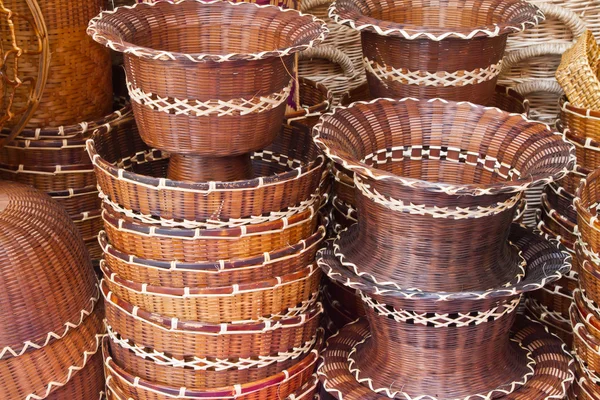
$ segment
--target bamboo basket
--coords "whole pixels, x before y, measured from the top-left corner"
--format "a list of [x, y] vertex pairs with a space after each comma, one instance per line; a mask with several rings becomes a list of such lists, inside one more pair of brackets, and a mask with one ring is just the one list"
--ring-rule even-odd
[[595, 141], [600, 141], [600, 112], [588, 109], [578, 108], [568, 101], [566, 97], [562, 96], [560, 100], [560, 123], [563, 129], [572, 135], [581, 138], [589, 138]]
[[[347, 267], [377, 283], [382, 283], [397, 288], [416, 288], [427, 291], [477, 290], [507, 284], [517, 276], [520, 262], [513, 246], [505, 239], [523, 191], [532, 185], [550, 182], [564, 176], [574, 165], [573, 149], [546, 125], [529, 121], [525, 117], [467, 103], [452, 103], [441, 100], [421, 101], [407, 98], [399, 101], [380, 99], [369, 103], [359, 102], [345, 108], [339, 107], [324, 117], [314, 129], [315, 141], [333, 161], [354, 172], [359, 223], [335, 239], [336, 253]], [[477, 128], [467, 120], [479, 121], [492, 119], [506, 122], [500, 131], [488, 125]], [[472, 159], [470, 167], [459, 161], [468, 151], [480, 154], [479, 159]], [[468, 242], [460, 235], [441, 235], [440, 232], [464, 232], [476, 232]], [[499, 168], [490, 168], [481, 160], [485, 158], [498, 163]], [[375, 126], [368, 123], [375, 118], [387, 124]], [[438, 130], [438, 122], [443, 120], [445, 129]], [[451, 267], [460, 256], [460, 267]], [[414, 248], [429, 250], [415, 253]], [[465, 130], [473, 135], [465, 139]], [[475, 148], [481, 143], [485, 143], [485, 148]], [[399, 130], [399, 126], [416, 128]], [[394, 255], [411, 254], [409, 258]], [[486, 209], [484, 219], [479, 213]]]
[[76, 373], [68, 383], [52, 392], [45, 400], [81, 399], [104, 399], [103, 394], [105, 390], [103, 366], [103, 359], [101, 351], [97, 351], [89, 360], [84, 368]]
[[566, 319], [562, 314], [558, 314], [551, 311], [542, 303], [537, 302], [537, 300], [528, 297], [525, 304], [526, 310], [531, 317], [545, 325], [549, 331], [556, 335], [570, 348], [572, 347], [573, 333], [568, 314], [567, 313]]
[[574, 338], [574, 347], [577, 355], [587, 366], [591, 371], [599, 371], [600, 345], [600, 330], [597, 328], [600, 323], [595, 315], [587, 307], [581, 295], [581, 291], [575, 291], [575, 302], [571, 309], [571, 322], [573, 326]]
[[540, 218], [544, 223], [547, 228], [554, 232], [556, 236], [559, 236], [569, 243], [575, 243], [577, 236], [576, 222], [570, 220], [555, 209], [553, 209], [549, 203], [545, 194], [542, 194], [542, 207], [540, 210]]
[[264, 379], [242, 385], [229, 386], [212, 389], [200, 389], [168, 386], [144, 380], [131, 374], [117, 365], [113, 360], [104, 340], [103, 350], [105, 359], [105, 373], [107, 377], [107, 384], [111, 391], [122, 394], [124, 398], [147, 399], [157, 400], [179, 395], [191, 399], [241, 399], [248, 400], [272, 398], [285, 398], [300, 388], [310, 380], [318, 358], [318, 351], [314, 350], [300, 362], [296, 364], [289, 369]]
[[543, 14], [532, 4], [519, 1], [509, 1], [479, 0], [476, 5], [459, 0], [448, 3], [436, 3], [434, 7], [427, 2], [418, 1], [390, 0], [377, 5], [363, 0], [338, 0], [330, 7], [330, 16], [334, 21], [360, 31], [368, 84], [374, 97], [405, 98], [443, 98], [448, 100], [469, 101], [480, 104], [487, 104], [493, 95], [498, 75], [500, 71], [508, 34], [518, 32], [534, 26], [543, 19]]
[[316, 251], [320, 246], [325, 237], [325, 228], [321, 225], [316, 232], [305, 240], [258, 256], [239, 259], [210, 262], [187, 263], [181, 262], [164, 262], [153, 260], [143, 259], [121, 252], [109, 244], [105, 233], [101, 232], [99, 236], [99, 242], [104, 254], [104, 260], [109, 268], [123, 279], [142, 281], [154, 286], [181, 287], [211, 287], [245, 283], [264, 280], [274, 276], [281, 276], [296, 271], [313, 262]]
[[579, 236], [582, 242], [586, 244], [588, 249], [595, 253], [600, 252], [600, 222], [596, 220], [597, 211], [596, 207], [599, 197], [599, 185], [600, 168], [589, 174], [586, 178], [581, 180], [580, 186], [577, 190], [574, 201], [577, 212], [577, 224]]
[[576, 242], [576, 256], [580, 274], [580, 287], [585, 293], [586, 297], [597, 304], [600, 304], [600, 294], [599, 290], [600, 286], [600, 269], [599, 265], [600, 259], [596, 254], [592, 253], [586, 244], [580, 241]]
[[[48, 76], [43, 96], [36, 111], [26, 126], [34, 128], [58, 126], [72, 124], [78, 121], [94, 120], [111, 112], [112, 103], [111, 64], [109, 51], [86, 36], [86, 28], [89, 20], [101, 9], [106, 8], [103, 0], [78, 1], [74, 2], [67, 0], [48, 0], [38, 2], [46, 25], [51, 56]], [[39, 56], [35, 54], [20, 56], [18, 63], [19, 69], [32, 75], [37, 73], [39, 66]], [[21, 43], [30, 41], [34, 37], [26, 20], [17, 20], [14, 26], [17, 40]], [[4, 5], [16, 13], [27, 14], [26, 2], [18, 0], [5, 0]], [[17, 92], [14, 101], [15, 106], [20, 107], [27, 103], [29, 93]]]
[[588, 176], [592, 171], [577, 165], [574, 169], [567, 174], [564, 178], [556, 183], [565, 191], [562, 193], [569, 193], [574, 198], [580, 184], [582, 180]]
[[569, 323], [569, 312], [570, 307], [573, 302], [573, 291], [578, 288], [578, 274], [573, 271], [566, 275], [556, 282], [552, 283], [541, 289], [530, 294], [529, 298], [533, 300], [531, 309], [541, 310], [542, 307], [544, 312], [551, 315], [552, 319], [557, 320], [562, 320], [561, 324]]
[[76, 215], [91, 210], [99, 210], [101, 206], [101, 201], [98, 195], [98, 191], [95, 185], [82, 188], [70, 188], [65, 190], [46, 192], [51, 197], [63, 207], [64, 207], [69, 215]]
[[546, 185], [544, 194], [551, 208], [555, 209], [575, 224], [577, 220], [577, 216], [575, 208], [573, 204], [574, 194], [568, 192], [556, 182]]

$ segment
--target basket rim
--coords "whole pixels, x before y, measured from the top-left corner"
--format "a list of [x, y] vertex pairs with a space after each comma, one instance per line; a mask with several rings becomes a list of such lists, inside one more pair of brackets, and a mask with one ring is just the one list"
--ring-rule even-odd
[[[553, 208], [548, 199], [545, 193], [543, 193], [541, 198], [542, 212], [557, 223], [563, 228], [568, 231], [569, 231], [574, 235], [576, 235], [576, 231], [575, 231], [577, 224], [571, 221], [557, 210]], [[565, 227], [563, 224], [569, 225]]]
[[129, 255], [117, 249], [108, 242], [108, 238], [105, 231], [99, 232], [98, 239], [100, 246], [104, 253], [121, 261], [126, 263], [148, 268], [160, 270], [181, 271], [203, 273], [212, 273], [217, 274], [225, 272], [258, 267], [285, 259], [301, 255], [310, 250], [318, 246], [324, 239], [326, 235], [326, 230], [324, 225], [320, 225], [315, 233], [309, 237], [287, 247], [274, 250], [266, 254], [244, 258], [235, 259], [221, 260], [214, 262], [200, 261], [202, 262], [167, 261], [153, 260], [141, 258], [134, 255]]
[[294, 328], [305, 324], [315, 318], [318, 318], [323, 312], [323, 308], [321, 303], [317, 302], [311, 305], [306, 312], [296, 315], [283, 317], [276, 320], [266, 320], [251, 322], [246, 321], [238, 323], [223, 323], [219, 324], [194, 321], [182, 321], [176, 318], [166, 317], [156, 313], [151, 313], [131, 304], [115, 295], [104, 281], [100, 281], [100, 288], [105, 302], [109, 303], [127, 315], [151, 325], [163, 331], [174, 332], [184, 332], [187, 334], [193, 334], [213, 336], [253, 334], [263, 333], [280, 329], [285, 329]]
[[[139, 377], [137, 377], [117, 365], [113, 360], [108, 349], [108, 337], [105, 336], [102, 340], [102, 344], [103, 354], [105, 355], [104, 364], [110, 373], [115, 374], [129, 385], [139, 387], [152, 392], [170, 397], [176, 396], [182, 398], [227, 399], [234, 399], [239, 397], [237, 396], [247, 395], [268, 387], [276, 385], [287, 381], [315, 366], [319, 358], [319, 350], [324, 340], [324, 333], [322, 327], [317, 330], [317, 340], [314, 348], [300, 361], [289, 368], [277, 374], [264, 378], [260, 380], [239, 385], [234, 385], [208, 389], [195, 388], [175, 387], [148, 381]], [[304, 382], [300, 387], [304, 386]]]
[[300, 88], [304, 85], [312, 87], [320, 92], [323, 96], [323, 100], [316, 104], [305, 106], [298, 104], [299, 109], [285, 114], [285, 123], [289, 124], [294, 121], [301, 120], [314, 116], [319, 116], [328, 111], [333, 103], [333, 93], [327, 86], [320, 82], [306, 77], [299, 77], [298, 81]]
[[[511, 193], [523, 191], [532, 186], [547, 184], [560, 179], [573, 169], [576, 162], [575, 148], [572, 144], [565, 141], [562, 133], [553, 131], [548, 124], [532, 120], [522, 114], [505, 112], [498, 108], [478, 105], [468, 102], [454, 102], [438, 98], [430, 99], [419, 99], [408, 97], [401, 99], [380, 98], [369, 101], [359, 101], [346, 106], [335, 107], [331, 112], [324, 114], [313, 129], [313, 138], [317, 146], [334, 162], [340, 164], [347, 170], [371, 179], [389, 181], [405, 186], [436, 192], [443, 192], [449, 195], [465, 195], [478, 196]], [[335, 118], [336, 113], [362, 105], [370, 106], [379, 103], [399, 104], [404, 102], [414, 102], [418, 104], [439, 102], [446, 106], [467, 105], [473, 109], [478, 109], [487, 112], [495, 112], [508, 117], [518, 117], [530, 124], [545, 126], [548, 135], [560, 137], [563, 143], [569, 146], [569, 159], [566, 165], [549, 176], [535, 178], [531, 176], [521, 177], [515, 180], [485, 184], [462, 184], [458, 185], [440, 182], [431, 182], [421, 179], [399, 176], [373, 167], [357, 159], [341, 157], [322, 140], [320, 133], [324, 123]]]
[[600, 121], [600, 111], [596, 110], [577, 107], [567, 100], [566, 94], [560, 97], [559, 102], [560, 110], [570, 114], [574, 114], [578, 116], [583, 118], [587, 118]]
[[[97, 16], [91, 19], [86, 32], [93, 40], [118, 52], [152, 60], [176, 60], [192, 62], [224, 62], [246, 60], [252, 61], [275, 57], [283, 57], [312, 48], [321, 43], [327, 36], [329, 30], [323, 21], [309, 14], [305, 14], [293, 9], [285, 9], [271, 5], [259, 5], [255, 3], [247, 3], [243, 2], [237, 3], [219, 0], [176, 0], [169, 2], [136, 3], [130, 6], [123, 6], [110, 10], [103, 11]], [[124, 41], [115, 35], [103, 31], [98, 25], [104, 16], [117, 13], [122, 9], [130, 9], [154, 7], [160, 3], [160, 7], [172, 7], [185, 2], [194, 2], [205, 5], [214, 4], [226, 4], [226, 7], [237, 7], [276, 8], [282, 12], [296, 13], [298, 18], [307, 19], [306, 24], [312, 23], [320, 24], [319, 35], [305, 43], [285, 48], [255, 53], [235, 53], [225, 54], [193, 53], [173, 52], [154, 49], [137, 45]]]
[[447, 39], [455, 39], [470, 40], [475, 38], [486, 37], [490, 38], [520, 32], [535, 26], [540, 22], [545, 20], [545, 15], [536, 5], [520, 0], [509, 0], [514, 4], [521, 4], [530, 8], [535, 14], [531, 19], [518, 23], [510, 21], [475, 27], [460, 28], [456, 27], [448, 29], [405, 24], [382, 20], [366, 16], [353, 7], [354, 0], [336, 0], [330, 5], [328, 13], [329, 17], [338, 24], [345, 25], [359, 31], [375, 33], [381, 36], [399, 37], [408, 40], [428, 39], [434, 41], [441, 41]]
[[547, 248], [545, 252], [537, 252], [531, 255], [522, 254], [526, 261], [526, 271], [528, 271], [532, 262], [539, 258], [545, 258], [550, 251], [563, 256], [562, 264], [550, 273], [545, 273], [544, 278], [531, 278], [531, 274], [526, 273], [524, 278], [517, 283], [507, 286], [477, 291], [449, 292], [428, 292], [406, 289], [400, 289], [394, 286], [377, 284], [363, 276], [359, 276], [342, 266], [338, 258], [333, 253], [333, 242], [329, 242], [327, 247], [318, 252], [316, 258], [317, 264], [330, 279], [347, 287], [368, 293], [387, 297], [419, 300], [442, 301], [469, 301], [487, 299], [498, 299], [521, 295], [541, 288], [548, 284], [558, 280], [570, 270], [572, 256], [568, 253], [555, 241], [550, 242], [516, 224], [512, 224], [509, 238], [514, 237], [513, 244], [519, 248], [531, 242], [546, 242]]
[[556, 241], [562, 246], [572, 255], [574, 254], [574, 249], [575, 243], [571, 242], [562, 236], [558, 235], [550, 229], [544, 221], [540, 219], [536, 224], [535, 228], [540, 234], [544, 239], [551, 241]]
[[594, 328], [600, 331], [600, 322], [593, 312], [587, 309], [582, 303], [586, 301], [584, 300], [580, 289], [576, 289], [574, 292], [574, 301], [570, 308], [570, 317], [573, 328], [573, 333], [589, 347], [595, 347], [594, 351], [600, 356], [600, 340], [594, 334], [590, 332], [585, 323], [589, 324]]
[[596, 220], [590, 211], [588, 206], [584, 205], [582, 199], [582, 193], [586, 190], [588, 185], [588, 181], [600, 179], [600, 168], [592, 171], [585, 177], [581, 178], [579, 185], [574, 196], [573, 203], [576, 209], [578, 217], [578, 220], [581, 219], [589, 226], [593, 229], [600, 230], [600, 222]]

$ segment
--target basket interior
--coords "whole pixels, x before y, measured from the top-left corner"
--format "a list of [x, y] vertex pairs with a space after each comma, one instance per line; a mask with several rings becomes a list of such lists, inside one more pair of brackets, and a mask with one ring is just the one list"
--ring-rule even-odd
[[383, 100], [368, 104], [356, 104], [349, 108], [341, 109], [324, 119], [318, 135], [332, 153], [352, 164], [363, 163], [374, 168], [399, 176], [431, 182], [451, 184], [470, 184], [483, 185], [520, 179], [533, 180], [550, 177], [565, 168], [570, 158], [570, 146], [558, 135], [554, 135], [546, 125], [527, 121], [518, 115], [511, 115], [495, 109], [479, 107], [466, 103], [451, 103], [410, 100], [400, 102]]
[[316, 38], [321, 32], [321, 23], [312, 20], [310, 16], [301, 17], [295, 12], [283, 12], [275, 7], [260, 8], [249, 4], [243, 4], [236, 6], [226, 2], [204, 3], [192, 0], [188, 0], [176, 4], [160, 2], [153, 5], [141, 4], [133, 8], [120, 8], [115, 14], [105, 14], [97, 24], [100, 32], [109, 34], [130, 45], [175, 53], [225, 55], [235, 53], [245, 54], [277, 50], [305, 44]]

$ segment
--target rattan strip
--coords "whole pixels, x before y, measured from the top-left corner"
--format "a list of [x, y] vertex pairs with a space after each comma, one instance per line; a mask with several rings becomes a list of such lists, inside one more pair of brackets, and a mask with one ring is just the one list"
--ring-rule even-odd
[[432, 216], [434, 218], [463, 219], [483, 218], [488, 216], [495, 215], [513, 208], [521, 200], [521, 192], [502, 202], [499, 202], [491, 206], [457, 207], [452, 208], [448, 207], [441, 207], [424, 205], [420, 204], [406, 203], [402, 200], [384, 196], [375, 189], [371, 189], [371, 185], [364, 183], [358, 174], [355, 174], [354, 179], [355, 187], [368, 199], [393, 211], [406, 212], [412, 214]]
[[88, 165], [69, 165], [65, 166], [57, 165], [46, 168], [41, 167], [37, 168], [32, 166], [28, 166], [21, 164], [17, 166], [11, 166], [4, 164], [0, 164], [0, 171], [2, 171], [14, 174], [25, 174], [38, 175], [53, 176], [69, 174], [89, 174], [94, 172], [93, 168], [88, 168]]
[[[460, 195], [483, 196], [504, 193], [522, 192], [533, 186], [541, 186], [559, 180], [571, 172], [576, 163], [576, 157], [573, 145], [569, 153], [569, 159], [565, 167], [552, 176], [537, 179], [521, 178], [514, 181], [490, 184], [485, 186], [479, 185], [456, 185], [437, 182], [428, 182], [417, 179], [399, 176], [376, 169], [359, 162], [351, 162], [333, 153], [329, 146], [321, 140], [320, 132], [322, 128], [324, 117], [333, 116], [345, 108], [339, 107], [324, 115], [321, 120], [313, 129], [313, 140], [320, 147], [327, 157], [349, 171], [357, 173], [376, 180], [390, 180], [400, 185], [412, 188], [422, 188], [429, 191], [444, 193], [448, 195]], [[371, 104], [379, 102], [425, 102], [429, 103], [440, 102], [444, 104], [450, 104], [451, 102], [438, 98], [422, 100], [409, 97], [397, 100], [384, 98], [375, 99], [370, 101], [359, 101], [351, 104], [348, 108], [362, 104]], [[554, 131], [546, 124], [531, 120], [522, 114], [516, 113], [509, 113], [510, 117], [520, 118], [527, 123], [543, 124], [549, 132], [562, 138], [562, 134]], [[473, 108], [482, 108], [486, 110], [491, 110], [500, 114], [507, 113], [495, 107], [484, 107], [467, 102], [456, 102], [457, 106], [465, 104]], [[461, 148], [459, 153], [466, 153]]]
[[515, 311], [521, 300], [521, 296], [513, 299], [508, 303], [503, 303], [491, 309], [484, 311], [451, 314], [447, 313], [442, 314], [436, 313], [422, 313], [414, 311], [398, 309], [379, 302], [361, 291], [360, 292], [361, 298], [366, 305], [376, 312], [376, 314], [382, 316], [393, 319], [397, 322], [409, 323], [423, 325], [435, 328], [444, 328], [453, 327], [457, 328], [473, 326], [493, 321]]
[[543, 220], [540, 220], [535, 227], [536, 230], [540, 232], [542, 237], [543, 237], [547, 240], [555, 240], [565, 247], [566, 251], [572, 256], [574, 255], [574, 248], [575, 244], [568, 239], [561, 235], [554, 232], [547, 226]]
[[[98, 29], [105, 15], [115, 14], [118, 10], [104, 11], [90, 21], [87, 32], [95, 41], [108, 47], [115, 51], [153, 60], [179, 60], [193, 62], [229, 62], [243, 60], [260, 60], [273, 57], [285, 57], [314, 47], [322, 42], [326, 37], [329, 31], [324, 22], [311, 15], [304, 14], [296, 10], [277, 7], [281, 12], [296, 14], [298, 18], [305, 18], [307, 23], [320, 24], [320, 32], [318, 36], [308, 42], [287, 48], [255, 53], [206, 54], [190, 54], [157, 50], [136, 46], [130, 43], [124, 42], [113, 35], [101, 34]], [[225, 3], [229, 5], [242, 8], [247, 7], [249, 12], [254, 12], [255, 8], [275, 8], [274, 6], [243, 2], [235, 3], [218, 0], [209, 1], [201, 0], [173, 0], [174, 5], [188, 1], [209, 5]], [[153, 2], [151, 3], [140, 3], [129, 6], [119, 7], [126, 9], [133, 9], [137, 7], [152, 7], [161, 2]]]
[[573, 353], [574, 359], [578, 362], [579, 366], [587, 379], [588, 379], [593, 383], [597, 385], [600, 385], [600, 377], [596, 372], [596, 371], [591, 370], [586, 364], [584, 360], [578, 355], [577, 348], [575, 348]]
[[195, 356], [184, 359], [180, 359], [147, 347], [137, 345], [129, 339], [124, 339], [116, 332], [111, 327], [107, 321], [106, 325], [108, 337], [117, 345], [131, 352], [136, 356], [163, 366], [191, 369], [197, 371], [217, 371], [240, 370], [252, 368], [262, 368], [275, 363], [280, 363], [292, 359], [296, 359], [306, 354], [314, 348], [317, 340], [316, 336], [304, 343], [299, 347], [295, 347], [287, 351], [269, 355], [260, 355], [250, 358], [238, 357], [229, 359], [214, 358], [216, 359], [203, 358]]
[[[436, 400], [436, 397], [431, 395], [424, 395], [412, 396], [402, 391], [402, 389], [395, 391], [390, 388], [379, 388], [374, 386], [371, 378], [367, 377], [361, 377], [361, 371], [359, 366], [354, 357], [358, 347], [371, 338], [368, 334], [364, 339], [354, 344], [348, 355], [348, 367], [349, 371], [360, 384], [365, 386], [375, 393], [379, 394], [382, 393], [391, 399], [420, 400]], [[525, 385], [535, 375], [535, 370], [536, 362], [531, 351], [524, 346], [522, 342], [515, 338], [509, 339], [518, 346], [526, 353], [527, 361], [527, 371], [520, 381], [516, 381], [506, 384], [507, 388], [502, 387], [493, 389], [486, 393], [480, 393], [466, 396], [456, 400], [490, 400], [509, 395]]]
[[78, 328], [88, 316], [92, 314], [97, 304], [100, 297], [100, 291], [98, 286], [96, 286], [96, 294], [89, 301], [89, 306], [81, 310], [78, 320], [65, 322], [63, 332], [48, 332], [42, 340], [38, 340], [34, 339], [24, 342], [21, 347], [17, 348], [9, 346], [2, 348], [0, 352], [0, 360], [10, 357], [17, 357], [22, 355], [31, 350], [38, 350], [57, 340], [63, 339], [70, 331]]
[[[574, 297], [580, 295], [587, 308], [593, 312], [588, 313], [584, 318], [585, 322], [590, 323], [590, 320], [597, 319], [596, 315], [600, 315], [600, 307], [592, 300], [587, 297], [584, 290], [580, 289], [576, 289], [574, 293]], [[599, 346], [599, 353], [600, 351], [600, 344]]]
[[531, 298], [527, 298], [525, 305], [529, 312], [535, 316], [538, 320], [546, 325], [551, 327], [559, 331], [563, 332], [567, 334], [572, 334], [572, 330], [570, 329], [567, 331], [564, 327], [558, 326], [555, 322], [563, 323], [570, 328], [571, 326], [570, 320], [564, 317], [561, 313], [549, 310], [546, 306], [535, 299]]
[[372, 74], [386, 86], [388, 81], [411, 85], [426, 86], [445, 87], [475, 85], [495, 79], [499, 74], [502, 68], [502, 60], [485, 68], [478, 68], [472, 71], [460, 70], [451, 72], [445, 71], [430, 72], [428, 71], [413, 71], [403, 68], [395, 68], [392, 66], [382, 65], [366, 57], [363, 59], [366, 71]]

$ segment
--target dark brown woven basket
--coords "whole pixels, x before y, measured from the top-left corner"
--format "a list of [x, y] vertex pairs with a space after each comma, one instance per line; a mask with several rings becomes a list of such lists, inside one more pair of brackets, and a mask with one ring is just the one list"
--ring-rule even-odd
[[585, 169], [594, 170], [600, 165], [600, 143], [591, 137], [579, 136], [574, 134], [569, 130], [564, 127], [560, 120], [556, 122], [557, 129], [564, 134], [565, 138], [575, 146], [578, 166]]
[[[111, 64], [109, 52], [86, 35], [86, 28], [89, 20], [101, 9], [107, 8], [103, 0], [94, 0], [73, 2], [68, 0], [46, 0], [38, 1], [47, 30], [47, 37], [51, 52], [49, 73], [44, 92], [37, 109], [28, 123], [29, 128], [47, 127], [71, 124], [81, 121], [93, 120], [109, 113], [112, 105]], [[19, 70], [26, 72], [26, 76], [20, 75], [23, 80], [37, 75], [39, 68], [39, 55], [29, 52], [19, 57]], [[31, 41], [34, 37], [27, 19], [16, 20], [14, 27], [17, 38], [24, 42]], [[4, 5], [16, 13], [23, 15], [29, 14], [26, 2], [21, 0], [4, 0]], [[28, 90], [17, 92], [14, 102], [15, 107], [22, 107], [27, 103], [28, 94]]]
[[535, 25], [544, 18], [543, 13], [530, 3], [518, 0], [478, 0], [474, 3], [462, 0], [440, 3], [427, 0], [387, 0], [377, 3], [366, 0], [336, 0], [330, 8], [329, 15], [334, 21], [353, 28], [361, 32], [364, 61], [371, 93], [376, 97], [405, 98], [441, 98], [458, 101], [469, 101], [480, 104], [487, 104], [492, 97], [501, 66], [508, 34], [518, 32]]
[[233, 218], [247, 218], [285, 210], [310, 198], [317, 190], [326, 172], [324, 158], [313, 144], [309, 127], [303, 124], [285, 125], [274, 143], [264, 151], [255, 153], [253, 167], [256, 177], [250, 180], [234, 182], [191, 183], [164, 179], [168, 162], [157, 152], [150, 152], [139, 136], [133, 118], [126, 118], [111, 130], [99, 129], [88, 143], [88, 151], [93, 161], [100, 189], [109, 200], [127, 209], [159, 218], [179, 220], [202, 221], [209, 219], [227, 220]]
[[544, 194], [542, 196], [542, 207], [538, 211], [539, 215], [538, 220], [542, 220], [547, 228], [555, 234], [555, 236], [560, 237], [567, 243], [575, 243], [577, 236], [576, 222], [571, 221], [556, 210], [552, 208]]
[[339, 107], [324, 116], [314, 130], [315, 141], [332, 160], [355, 174], [358, 225], [336, 239], [336, 253], [343, 256], [344, 265], [378, 283], [406, 289], [413, 288], [429, 291], [481, 290], [506, 284], [516, 276], [520, 258], [506, 238], [523, 191], [533, 185], [541, 185], [563, 177], [574, 164], [573, 148], [546, 125], [529, 121], [525, 117], [467, 103], [455, 103], [437, 99], [428, 101], [411, 99], [395, 100], [380, 99], [367, 103], [355, 103], [347, 108]]
[[86, 151], [86, 138], [73, 138], [75, 139], [53, 140], [22, 140], [10, 142], [0, 149], [0, 160], [9, 165], [40, 165], [48, 166], [78, 164], [92, 164]]
[[[184, 1], [141, 4], [104, 12], [90, 21], [88, 33], [96, 41], [124, 54], [128, 90], [142, 139], [149, 145], [175, 154], [169, 173], [170, 178], [196, 181], [245, 179], [252, 176], [251, 165], [248, 153], [262, 149], [269, 145], [280, 131], [293, 81], [295, 53], [313, 47], [324, 39], [328, 31], [324, 22], [292, 10], [253, 4], [216, 1], [184, 0]], [[239, 165], [232, 166], [233, 157], [242, 156], [238, 158]], [[220, 171], [225, 168], [232, 169], [225, 175]], [[218, 31], [211, 28], [215, 25], [224, 28]]]
[[572, 194], [574, 196], [580, 184], [581, 180], [591, 173], [592, 171], [577, 165], [574, 170], [568, 173], [565, 177], [558, 181], [556, 183], [568, 193]]
[[529, 294], [529, 298], [536, 302], [531, 306], [538, 310], [542, 307], [546, 313], [551, 313], [554, 319], [562, 319], [564, 323], [569, 321], [569, 310], [573, 300], [573, 292], [579, 285], [578, 274], [571, 271], [569, 274], [564, 276], [556, 282], [548, 284], [543, 288], [535, 291]]
[[69, 215], [75, 215], [87, 211], [100, 209], [101, 201], [98, 195], [98, 191], [96, 186], [90, 186], [82, 188], [71, 189], [60, 191], [46, 192], [49, 195], [65, 209]]
[[560, 98], [560, 121], [563, 127], [568, 130], [570, 134], [581, 138], [589, 138], [596, 141], [600, 141], [600, 111], [577, 108], [567, 101], [566, 95]]
[[258, 256], [240, 259], [192, 263], [159, 261], [140, 258], [121, 252], [109, 244], [105, 232], [99, 235], [100, 245], [104, 251], [105, 261], [110, 269], [124, 279], [145, 282], [149, 285], [179, 287], [211, 287], [260, 281], [275, 276], [279, 276], [296, 271], [313, 262], [315, 254], [325, 236], [325, 228], [321, 225], [313, 235], [294, 244]]
[[600, 259], [597, 255], [592, 253], [587, 245], [581, 241], [578, 241], [575, 247], [577, 263], [579, 270], [580, 286], [583, 291], [585, 291], [586, 297], [598, 304], [600, 304], [600, 267], [599, 265]]
[[[559, 248], [520, 226], [512, 225], [511, 239], [523, 254], [527, 267], [523, 280], [508, 287], [500, 286], [489, 291], [475, 292], [438, 293], [396, 290], [386, 286], [372, 284], [368, 279], [359, 277], [340, 264], [331, 244], [317, 261], [331, 279], [360, 291], [371, 330], [371, 338], [361, 345], [350, 362], [351, 367], [364, 385], [384, 395], [415, 397], [427, 395], [437, 398], [462, 398], [467, 395], [496, 396], [510, 393], [526, 384], [531, 377], [532, 365], [527, 352], [509, 340], [509, 331], [516, 314], [516, 308], [522, 294], [536, 290], [558, 279], [570, 266]], [[452, 372], [444, 368], [440, 370], [441, 365], [450, 366]]]
[[585, 243], [592, 252], [596, 253], [600, 253], [600, 221], [597, 220], [597, 205], [600, 198], [600, 168], [592, 172], [584, 179], [582, 179], [575, 196], [574, 203], [577, 213], [577, 227], [580, 234], [580, 239]]
[[568, 313], [567, 313], [566, 317], [551, 311], [541, 303], [532, 298], [527, 298], [525, 305], [527, 313], [534, 319], [545, 325], [551, 333], [555, 334], [565, 343], [568, 348], [572, 348], [573, 334], [571, 325]]
[[188, 359], [201, 358], [218, 359], [257, 358], [261, 355], [267, 355], [287, 351], [292, 348], [302, 346], [313, 337], [318, 326], [322, 308], [320, 304], [308, 305], [286, 315], [277, 316], [259, 321], [250, 321], [231, 324], [214, 324], [179, 320], [150, 313], [120, 299], [108, 290], [107, 285], [103, 284], [101, 289], [106, 301], [106, 314], [107, 322], [115, 332], [141, 346], [159, 351], [179, 359]]
[[103, 348], [105, 371], [107, 379], [107, 385], [112, 390], [122, 394], [128, 398], [157, 400], [177, 396], [183, 396], [189, 399], [204, 399], [209, 398], [254, 400], [284, 398], [298, 390], [311, 379], [319, 354], [318, 350], [313, 350], [299, 362], [288, 369], [266, 378], [256, 381], [239, 385], [230, 385], [217, 388], [198, 388], [169, 386], [155, 382], [149, 381], [133, 375], [115, 362], [108, 347], [108, 337], [103, 340]]
[[573, 204], [574, 194], [568, 192], [556, 182], [554, 182], [545, 186], [544, 194], [552, 209], [556, 210], [571, 221], [576, 223], [577, 219], [577, 215], [576, 210]]

